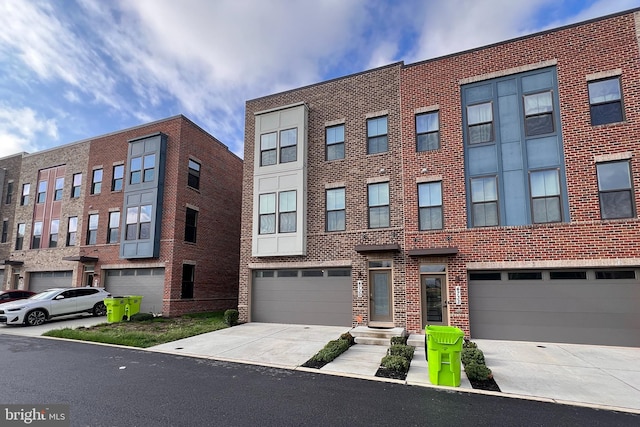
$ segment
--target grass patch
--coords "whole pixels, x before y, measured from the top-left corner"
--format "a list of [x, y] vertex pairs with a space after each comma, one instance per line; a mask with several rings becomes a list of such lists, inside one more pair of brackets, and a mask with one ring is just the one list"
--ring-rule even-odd
[[223, 312], [212, 312], [210, 313], [197, 313], [184, 315], [180, 317], [171, 318], [157, 317], [149, 320], [128, 322], [104, 323], [89, 327], [82, 327], [74, 329], [67, 328], [48, 331], [42, 335], [46, 336], [129, 346], [143, 348], [149, 347], [229, 327], [223, 321]]

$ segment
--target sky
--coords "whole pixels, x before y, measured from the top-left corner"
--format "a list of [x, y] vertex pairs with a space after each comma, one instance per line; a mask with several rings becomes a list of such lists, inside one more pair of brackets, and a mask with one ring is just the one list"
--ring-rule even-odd
[[409, 64], [639, 7], [640, 0], [176, 0], [0, 0], [0, 158], [24, 151], [31, 153], [181, 114], [186, 116], [242, 157], [244, 134], [244, 107], [247, 100], [371, 69], [399, 61]]

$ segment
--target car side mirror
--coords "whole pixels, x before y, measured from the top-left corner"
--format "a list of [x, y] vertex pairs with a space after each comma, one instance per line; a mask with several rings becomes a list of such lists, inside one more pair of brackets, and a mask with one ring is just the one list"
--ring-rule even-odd
[[54, 300], [60, 300], [66, 298], [62, 295], [59, 295], [55, 297]]

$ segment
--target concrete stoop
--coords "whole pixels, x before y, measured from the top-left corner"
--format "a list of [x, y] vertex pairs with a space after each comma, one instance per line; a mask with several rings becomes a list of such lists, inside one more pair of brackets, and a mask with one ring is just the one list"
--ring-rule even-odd
[[365, 326], [360, 326], [353, 328], [349, 333], [354, 337], [357, 344], [377, 345], [389, 347], [391, 337], [397, 336], [398, 337], [407, 335], [406, 330], [403, 328], [398, 327], [394, 328], [373, 328]]
[[407, 345], [409, 345], [418, 348], [418, 347], [425, 348], [425, 335], [423, 334], [419, 334], [413, 333], [415, 334], [410, 334], [410, 335], [407, 341]]

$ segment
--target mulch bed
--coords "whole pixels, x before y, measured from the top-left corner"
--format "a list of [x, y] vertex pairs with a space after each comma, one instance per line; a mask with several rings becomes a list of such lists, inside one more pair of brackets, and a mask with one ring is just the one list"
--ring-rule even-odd
[[377, 377], [387, 378], [401, 380], [405, 380], [407, 375], [407, 372], [402, 372], [390, 369], [380, 366], [375, 375]]
[[315, 361], [310, 359], [302, 365], [303, 367], [319, 369], [329, 363], [330, 362]]
[[483, 390], [501, 392], [501, 391], [498, 385], [493, 378], [489, 378], [489, 379], [482, 381], [469, 380], [471, 384], [474, 389], [479, 389]]

